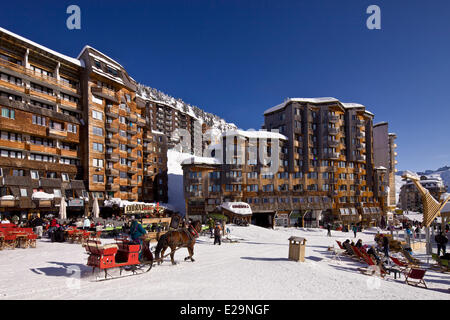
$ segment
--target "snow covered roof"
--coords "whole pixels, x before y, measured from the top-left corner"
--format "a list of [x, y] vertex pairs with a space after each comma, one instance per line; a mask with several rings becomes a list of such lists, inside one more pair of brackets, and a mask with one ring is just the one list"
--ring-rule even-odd
[[273, 139], [288, 140], [287, 137], [277, 132], [276, 132], [261, 130], [256, 131], [252, 130], [247, 130], [247, 131], [236, 129], [238, 130], [230, 130], [222, 133], [222, 136], [235, 136], [237, 135], [249, 138], [264, 139]]
[[125, 69], [123, 66], [116, 61], [100, 51], [88, 45], [85, 45], [78, 55], [77, 59], [80, 59], [81, 56], [85, 50], [89, 49], [98, 53], [104, 56], [111, 61], [108, 61], [91, 53], [88, 53], [93, 57], [102, 61], [109, 64], [115, 64], [123, 69]]
[[78, 59], [73, 58], [57, 52], [46, 47], [36, 43], [23, 37], [3, 28], [0, 27], [0, 31], [11, 36], [28, 44], [35, 47], [45, 51], [53, 55], [69, 62], [78, 66], [83, 67], [81, 63]]
[[221, 204], [222, 208], [231, 212], [235, 214], [246, 216], [247, 215], [252, 215], [252, 211], [250, 205], [244, 202], [225, 202]]
[[297, 102], [318, 103], [324, 103], [335, 102], [339, 102], [339, 100], [335, 98], [331, 97], [321, 97], [317, 98], [290, 98], [284, 102], [265, 111], [264, 114], [265, 115], [270, 113], [284, 108], [288, 103], [293, 102]]
[[221, 164], [221, 162], [219, 159], [211, 157], [203, 157], [197, 156], [193, 156], [189, 158], [182, 161], [181, 164], [182, 165], [195, 164], [201, 164], [214, 165]]
[[377, 123], [373, 125], [375, 127], [384, 125], [388, 125], [388, 122], [384, 121]]
[[42, 192], [38, 191], [40, 192], [34, 192], [32, 195], [32, 199], [35, 200], [50, 200], [54, 199], [54, 194], [44, 193], [46, 192]]
[[[123, 200], [119, 198], [113, 198], [108, 200], [104, 200], [104, 206], [108, 207], [117, 206], [121, 208], [125, 207], [129, 205], [143, 205], [154, 206], [156, 207], [157, 203], [134, 202], [128, 201], [127, 200]], [[159, 203], [159, 207], [164, 208], [171, 209], [171, 206], [167, 204], [163, 204]]]

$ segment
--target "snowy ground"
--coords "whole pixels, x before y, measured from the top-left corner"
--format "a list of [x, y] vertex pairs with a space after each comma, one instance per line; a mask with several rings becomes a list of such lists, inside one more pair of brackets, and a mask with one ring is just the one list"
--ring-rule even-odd
[[[386, 280], [363, 275], [357, 269], [363, 265], [344, 257], [340, 262], [331, 261], [332, 256], [327, 249], [334, 244], [336, 240], [344, 240], [351, 237], [350, 233], [333, 232], [333, 238], [326, 237], [326, 231], [318, 229], [302, 230], [291, 228], [282, 228], [274, 230], [260, 228], [255, 226], [241, 227], [230, 225], [232, 239], [238, 239], [238, 243], [224, 243], [214, 246], [210, 237], [200, 237], [195, 247], [195, 262], [185, 262], [186, 248], [176, 252], [177, 265], [171, 266], [169, 259], [160, 266], [156, 266], [147, 274], [101, 282], [93, 282], [90, 268], [86, 266], [87, 255], [79, 244], [59, 243], [51, 243], [44, 239], [39, 241], [36, 249], [4, 250], [0, 252], [0, 299], [196, 299], [380, 299], [450, 299], [450, 274], [428, 271], [425, 277], [429, 289], [417, 288], [404, 284], [404, 278], [395, 280], [391, 276]], [[288, 238], [293, 235], [307, 237], [306, 261], [301, 263], [288, 260]], [[366, 243], [373, 242], [374, 230], [357, 235]], [[417, 256], [426, 262], [424, 255]]]

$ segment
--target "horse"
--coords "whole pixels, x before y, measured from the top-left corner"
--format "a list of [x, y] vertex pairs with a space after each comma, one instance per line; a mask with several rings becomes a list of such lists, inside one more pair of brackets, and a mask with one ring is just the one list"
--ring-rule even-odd
[[[155, 259], [158, 260], [158, 264], [162, 264], [162, 259], [164, 256], [165, 251], [169, 246], [171, 250], [170, 255], [172, 264], [175, 265], [174, 257], [175, 249], [183, 247], [187, 247], [190, 256], [185, 257], [185, 261], [189, 259], [193, 262], [196, 261], [193, 259], [194, 251], [194, 246], [199, 233], [201, 230], [202, 226], [200, 221], [195, 221], [187, 228], [183, 228], [175, 230], [169, 231], [160, 237], [155, 250]], [[160, 253], [161, 255], [161, 261], [160, 258]]]

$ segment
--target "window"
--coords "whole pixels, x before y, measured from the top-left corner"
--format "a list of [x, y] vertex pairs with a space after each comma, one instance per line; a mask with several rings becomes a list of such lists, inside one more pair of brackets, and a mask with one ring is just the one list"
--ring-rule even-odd
[[103, 99], [101, 98], [99, 98], [94, 95], [92, 95], [92, 100], [94, 103], [102, 105], [103, 103]]
[[103, 159], [93, 159], [93, 166], [96, 167], [103, 167], [104, 161]]
[[2, 117], [9, 118], [14, 120], [15, 118], [15, 110], [6, 108], [2, 108]]
[[32, 180], [33, 179], [39, 179], [39, 175], [38, 171], [32, 170], [30, 172]]
[[77, 125], [73, 124], [70, 124], [70, 122], [67, 126], [67, 131], [75, 134], [77, 133]]
[[20, 169], [13, 169], [13, 176], [24, 176], [24, 170]]
[[50, 88], [39, 85], [32, 82], [30, 84], [31, 89], [38, 92], [43, 93], [50, 95], [53, 95], [53, 90]]
[[43, 126], [46, 126], [46, 118], [41, 116], [35, 115], [33, 115], [32, 118], [32, 123], [35, 124]]
[[93, 129], [93, 133], [94, 135], [103, 136], [103, 129], [99, 127], [95, 127], [94, 125]]
[[68, 95], [62, 92], [60, 93], [62, 100], [73, 102], [76, 103], [78, 103], [78, 98], [74, 97], [75, 96]]
[[103, 113], [95, 110], [92, 110], [92, 117], [95, 119], [99, 120], [103, 120]]
[[60, 198], [61, 196], [61, 190], [59, 189], [54, 189], [54, 193], [53, 191], [54, 196]]
[[103, 183], [104, 181], [104, 176], [102, 175], [93, 175], [93, 179], [94, 183]]
[[21, 197], [27, 197], [27, 189], [22, 188], [21, 187], [20, 192]]
[[0, 150], [0, 155], [1, 157], [5, 157], [14, 158], [23, 159], [24, 157], [23, 153], [20, 151], [2, 150]]
[[103, 144], [99, 143], [95, 143], [94, 141], [93, 145], [93, 149], [94, 151], [103, 152]]

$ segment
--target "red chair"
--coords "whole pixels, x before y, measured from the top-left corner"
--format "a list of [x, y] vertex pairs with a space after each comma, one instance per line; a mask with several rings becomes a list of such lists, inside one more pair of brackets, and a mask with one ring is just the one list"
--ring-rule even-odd
[[390, 256], [390, 258], [394, 263], [396, 265], [399, 267], [401, 272], [405, 272], [410, 266], [409, 264], [405, 263], [398, 259], [394, 257]]
[[427, 270], [415, 268], [411, 268], [411, 270], [405, 274], [405, 282], [409, 285], [417, 286], [422, 285], [426, 288], [427, 288], [426, 284], [423, 278]]
[[17, 239], [15, 234], [9, 233], [5, 233], [4, 242], [4, 247], [7, 248], [15, 249], [17, 245]]
[[37, 234], [31, 233], [32, 234], [27, 234], [27, 238], [28, 246], [33, 247], [31, 248], [36, 248], [36, 246]]
[[337, 243], [340, 249], [345, 250], [346, 250], [342, 245], [340, 241], [336, 240]]
[[5, 237], [3, 232], [0, 232], [0, 250], [3, 250], [4, 246], [4, 237]]

